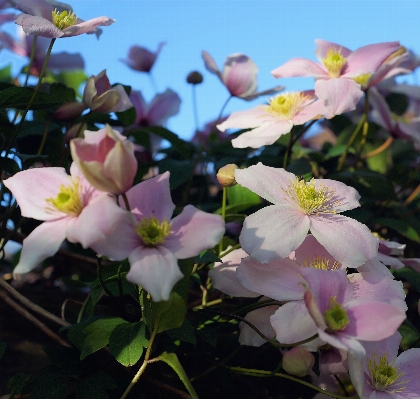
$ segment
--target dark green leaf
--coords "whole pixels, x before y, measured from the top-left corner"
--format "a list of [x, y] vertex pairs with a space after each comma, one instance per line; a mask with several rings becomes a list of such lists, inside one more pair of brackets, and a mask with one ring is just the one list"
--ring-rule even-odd
[[20, 393], [26, 384], [30, 379], [31, 377], [28, 375], [24, 373], [19, 373], [15, 375], [8, 381], [7, 388], [11, 390], [10, 395], [12, 398], [16, 395]]
[[399, 279], [404, 279], [410, 283], [419, 293], [420, 291], [420, 273], [409, 267], [405, 267], [401, 269], [395, 270], [394, 275]]
[[[34, 89], [26, 87], [11, 87], [0, 92], [0, 108], [9, 108], [26, 109], [33, 94]], [[30, 108], [31, 110], [44, 109], [48, 109], [59, 105], [63, 103], [63, 100], [55, 96], [48, 93], [42, 92], [38, 92], [33, 103]]]
[[196, 338], [194, 328], [190, 322], [186, 319], [185, 319], [183, 325], [175, 329], [171, 329], [166, 331], [166, 335], [167, 334], [174, 340], [178, 340], [196, 345]]
[[136, 112], [134, 107], [132, 107], [123, 112], [116, 112], [116, 116], [117, 116], [119, 122], [124, 126], [130, 126], [134, 124], [136, 119]]
[[181, 326], [184, 320], [186, 312], [186, 305], [184, 301], [180, 295], [176, 292], [172, 292], [169, 301], [153, 302], [152, 305], [152, 314], [154, 318], [154, 322], [156, 321], [156, 317], [160, 314], [158, 333], [169, 329], [173, 329]]
[[187, 301], [188, 291], [190, 287], [190, 279], [194, 264], [194, 258], [187, 258], [189, 259], [178, 260], [178, 265], [181, 271], [185, 276], [176, 284], [174, 288], [174, 292], [178, 293], [185, 302]]
[[161, 174], [166, 171], [170, 171], [170, 186], [171, 190], [177, 187], [186, 182], [191, 178], [193, 165], [190, 160], [177, 160], [170, 158], [165, 158], [159, 162], [159, 170]]
[[401, 220], [390, 218], [378, 218], [374, 221], [392, 229], [396, 231], [405, 237], [417, 242], [420, 242], [420, 231], [412, 227], [412, 221], [408, 220]]
[[136, 323], [124, 323], [119, 325], [114, 329], [109, 338], [109, 349], [118, 362], [127, 367], [131, 366], [137, 363], [141, 356], [144, 348], [148, 347], [149, 341], [146, 337], [146, 325], [142, 322], [138, 322]]
[[112, 389], [116, 387], [114, 380], [109, 376], [105, 374], [100, 372], [100, 373], [88, 377], [78, 382], [76, 389], [76, 399], [108, 399], [107, 389]]
[[410, 349], [420, 338], [420, 337], [418, 333], [413, 326], [409, 325], [412, 324], [405, 321], [398, 329], [399, 333], [402, 335], [402, 339], [400, 345], [401, 347], [404, 351]]
[[79, 351], [73, 348], [66, 347], [60, 346], [53, 346], [51, 347], [44, 347], [43, 350], [47, 355], [50, 361], [64, 373], [70, 375], [76, 375], [80, 373], [81, 367], [79, 357]]
[[221, 258], [220, 260], [217, 255], [211, 250], [204, 250], [198, 255], [194, 258], [194, 263], [204, 263], [221, 262]]
[[62, 379], [58, 378], [58, 376], [50, 374], [45, 374], [37, 379], [32, 390], [31, 389], [30, 398], [33, 399], [62, 399], [66, 397], [68, 386]]

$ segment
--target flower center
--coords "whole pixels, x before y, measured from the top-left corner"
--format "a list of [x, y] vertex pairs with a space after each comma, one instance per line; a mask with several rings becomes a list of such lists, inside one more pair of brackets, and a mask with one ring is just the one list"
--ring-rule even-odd
[[329, 270], [337, 270], [339, 267], [339, 262], [335, 261], [331, 265], [331, 259], [328, 259], [324, 257], [325, 256], [320, 257], [316, 254], [315, 257], [311, 259], [306, 260], [303, 262], [303, 266], [307, 267], [311, 267], [316, 269]]
[[336, 191], [327, 189], [329, 188], [321, 184], [315, 187], [315, 181], [313, 178], [309, 183], [302, 179], [296, 176], [296, 180], [289, 185], [288, 188], [283, 190], [294, 202], [298, 204], [302, 212], [308, 215], [312, 215], [322, 213], [330, 213], [334, 214], [337, 213], [333, 208], [338, 205], [341, 201], [331, 201]]
[[346, 62], [346, 58], [341, 55], [341, 47], [340, 49], [330, 48], [327, 53], [326, 57], [322, 60], [324, 65], [327, 69], [331, 78], [338, 78], [341, 74], [342, 69]]
[[55, 8], [52, 12], [52, 22], [58, 29], [63, 30], [67, 28], [76, 24], [77, 22], [77, 17], [74, 13], [73, 11], [67, 12], [69, 11], [64, 11], [60, 12], [56, 9]]
[[324, 313], [324, 319], [331, 332], [334, 332], [342, 330], [346, 328], [350, 321], [347, 315], [346, 311], [337, 301], [335, 296], [330, 298], [330, 305], [328, 309]]
[[149, 218], [143, 218], [139, 223], [136, 228], [136, 232], [140, 237], [143, 241], [146, 246], [155, 246], [164, 242], [166, 237], [170, 234], [172, 225], [165, 218], [163, 222], [161, 222], [156, 218], [152, 216]]
[[295, 93], [286, 93], [270, 98], [269, 103], [267, 107], [267, 112], [274, 114], [282, 120], [290, 120], [302, 109], [305, 102], [311, 98], [305, 95], [301, 92], [297, 92]]
[[[60, 190], [55, 198], [49, 198], [45, 200], [48, 204], [53, 206], [53, 210], [58, 210], [70, 216], [78, 216], [81, 212], [83, 208], [83, 202], [80, 196], [80, 186], [79, 179], [75, 177], [68, 186], [62, 185], [60, 186]], [[51, 208], [47, 206], [47, 210], [51, 210]]]
[[[405, 373], [404, 372], [400, 372], [398, 368], [394, 366], [395, 358], [389, 365], [388, 355], [380, 356], [378, 362], [374, 353], [368, 361], [368, 367], [372, 381], [368, 381], [369, 385], [374, 389], [380, 391], [385, 391], [385, 390], [389, 393], [398, 393], [404, 391], [406, 388], [406, 386], [400, 386], [406, 384], [410, 381], [408, 380], [397, 382]], [[387, 389], [392, 385], [394, 385], [391, 389]]]
[[369, 72], [369, 73], [362, 74], [358, 76], [354, 77], [353, 78], [354, 81], [359, 84], [363, 87], [366, 86], [369, 80], [372, 75], [373, 74]]

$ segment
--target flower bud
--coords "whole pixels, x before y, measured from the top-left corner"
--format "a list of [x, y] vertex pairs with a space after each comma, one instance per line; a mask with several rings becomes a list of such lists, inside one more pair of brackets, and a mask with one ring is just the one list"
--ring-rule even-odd
[[216, 176], [219, 183], [224, 187], [230, 187], [236, 185], [237, 183], [235, 179], [235, 170], [239, 167], [235, 164], [229, 164], [225, 166], [221, 168], [220, 168]]
[[195, 85], [200, 84], [203, 82], [203, 76], [200, 72], [196, 71], [193, 71], [189, 73], [187, 77], [187, 83]]
[[284, 370], [288, 373], [299, 377], [303, 377], [309, 374], [313, 367], [315, 362], [315, 359], [312, 353], [305, 349], [301, 347], [294, 347], [288, 351], [283, 354], [282, 366]]
[[84, 131], [84, 139], [79, 138], [73, 139], [70, 143], [71, 154], [74, 161], [90, 184], [99, 190], [115, 194], [120, 194], [124, 193], [131, 188], [134, 178], [137, 172], [137, 161], [134, 155], [134, 145], [117, 131], [106, 125], [106, 127], [97, 131]]

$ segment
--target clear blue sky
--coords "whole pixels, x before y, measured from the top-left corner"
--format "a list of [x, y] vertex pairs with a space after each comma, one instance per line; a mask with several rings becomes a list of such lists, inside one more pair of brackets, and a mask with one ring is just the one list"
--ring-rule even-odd
[[[181, 0], [127, 0], [123, 1], [99, 0], [68, 0], [79, 18], [87, 19], [102, 15], [116, 19], [116, 23], [103, 29], [103, 34], [98, 42], [94, 36], [85, 35], [57, 40], [53, 51], [80, 52], [85, 59], [87, 75], [96, 74], [106, 68], [111, 81], [131, 85], [134, 89], [142, 91], [146, 99], [150, 100], [155, 93], [146, 74], [133, 71], [118, 60], [126, 57], [129, 47], [135, 44], [155, 50], [159, 42], [167, 41], [153, 70], [153, 74], [160, 92], [169, 87], [178, 92], [182, 100], [180, 114], [169, 120], [168, 127], [184, 138], [190, 138], [194, 130], [194, 121], [191, 102], [191, 87], [185, 81], [186, 75], [192, 70], [198, 70], [204, 74], [204, 83], [197, 88], [200, 125], [216, 117], [229, 94], [216, 77], [205, 70], [201, 55], [203, 49], [209, 52], [221, 68], [227, 55], [240, 52], [250, 56], [259, 67], [259, 89], [266, 89], [282, 83], [289, 90], [312, 89], [313, 79], [274, 79], [269, 72], [293, 57], [302, 57], [314, 59], [315, 37], [335, 42], [354, 50], [361, 46], [378, 42], [399, 40], [406, 47], [420, 54], [419, 30], [420, 12], [420, 1], [370, 0], [361, 1], [339, 0], [328, 1], [310, 0], [285, 1], [281, 0], [232, 0], [228, 1], [206, 0], [185, 1]], [[233, 99], [227, 108], [227, 112], [250, 108], [262, 102], [264, 98], [250, 102]], [[16, 72], [21, 65], [18, 58], [3, 50], [0, 54], [0, 67], [12, 60]], [[6, 30], [14, 31], [12, 23], [5, 26]], [[411, 77], [406, 79], [410, 84], [416, 81]]]

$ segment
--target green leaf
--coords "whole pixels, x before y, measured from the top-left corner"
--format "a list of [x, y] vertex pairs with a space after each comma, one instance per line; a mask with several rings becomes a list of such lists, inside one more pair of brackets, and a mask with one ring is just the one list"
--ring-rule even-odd
[[76, 399], [106, 399], [109, 397], [105, 390], [116, 388], [116, 385], [113, 379], [109, 376], [103, 373], [99, 372], [100, 373], [88, 377], [78, 382], [76, 388]]
[[215, 252], [211, 250], [204, 250], [198, 255], [194, 258], [194, 263], [204, 263], [221, 262], [221, 259], [219, 259]]
[[130, 126], [134, 124], [136, 119], [136, 112], [134, 107], [132, 107], [122, 112], [116, 112], [116, 116], [117, 116], [119, 122], [124, 126]]
[[61, 346], [51, 346], [43, 347], [44, 352], [46, 353], [50, 361], [64, 373], [70, 375], [76, 375], [80, 373], [81, 368], [81, 364], [79, 358], [79, 351], [74, 348], [65, 347]]
[[15, 375], [8, 381], [7, 388], [11, 390], [10, 395], [11, 398], [20, 393], [26, 384], [30, 379], [31, 377], [28, 375], [24, 373], [19, 373]]
[[166, 331], [166, 335], [167, 334], [174, 340], [178, 340], [196, 345], [196, 339], [194, 327], [192, 325], [187, 319], [185, 319], [183, 325], [175, 329], [171, 329]]
[[[26, 87], [11, 87], [0, 92], [0, 108], [9, 108], [26, 109], [27, 106], [33, 94], [34, 89]], [[44, 109], [48, 109], [59, 105], [63, 103], [63, 100], [47, 93], [43, 92], [38, 92], [33, 103], [30, 108], [32, 110]]]
[[126, 322], [121, 318], [117, 317], [115, 318], [106, 318], [97, 320], [92, 323], [85, 328], [83, 332], [88, 334], [83, 341], [80, 360], [82, 360], [87, 356], [101, 349], [107, 345], [109, 341], [109, 338], [113, 330], [119, 325]]
[[11, 82], [12, 79], [11, 74], [11, 64], [9, 64], [3, 68], [0, 69], [0, 81], [3, 82]]
[[[366, 159], [367, 164], [370, 170], [383, 174], [385, 173], [387, 169], [390, 164], [390, 151], [391, 150], [387, 149], [372, 157]], [[365, 143], [364, 154], [368, 153], [379, 147], [370, 143]]]
[[247, 188], [238, 184], [227, 188], [227, 196], [229, 205], [236, 205], [251, 204], [255, 205], [260, 204], [261, 200], [259, 196]]
[[[236, 215], [240, 212], [244, 211], [256, 205], [254, 202], [246, 202], [244, 203], [237, 204], [233, 205], [230, 205], [226, 206], [225, 212], [226, 216], [231, 215]], [[214, 213], [215, 214], [221, 215], [222, 213], [222, 208], [218, 208]]]
[[184, 301], [180, 295], [176, 292], [172, 292], [169, 301], [152, 302], [152, 313], [155, 323], [158, 315], [160, 315], [159, 322], [158, 333], [166, 330], [175, 328], [180, 327], [183, 323], [185, 317], [186, 311], [186, 305]]
[[420, 232], [412, 227], [410, 221], [401, 220], [390, 218], [378, 218], [374, 221], [392, 229], [396, 231], [405, 237], [410, 239], [416, 242], [420, 242]]
[[112, 332], [109, 338], [109, 348], [116, 360], [124, 366], [129, 367], [137, 363], [143, 352], [143, 348], [147, 348], [149, 341], [146, 337], [146, 326], [144, 322], [138, 322], [136, 323], [124, 323], [117, 326]]
[[405, 267], [401, 269], [399, 269], [394, 271], [394, 275], [399, 279], [404, 279], [410, 283], [417, 291], [418, 292], [420, 292], [420, 273], [409, 267]]
[[[83, 70], [75, 70], [71, 71], [65, 71], [58, 73], [53, 73], [49, 72], [42, 82], [51, 83], [61, 83], [74, 90], [75, 93], [78, 93], [78, 90], [82, 83], [86, 82], [88, 78], [87, 77]], [[82, 97], [79, 94], [78, 97]]]
[[30, 393], [30, 399], [61, 399], [65, 398], [67, 393], [68, 387], [67, 383], [61, 378], [57, 375], [48, 373], [50, 374], [45, 374], [38, 378], [34, 382], [34, 386]]
[[179, 294], [184, 301], [187, 302], [188, 290], [189, 292], [191, 275], [194, 265], [194, 258], [186, 258], [188, 259], [178, 260], [178, 265], [180, 269], [184, 276], [175, 286], [173, 291]]
[[412, 323], [410, 323], [406, 320], [398, 329], [398, 330], [402, 337], [400, 345], [401, 347], [404, 351], [409, 349], [413, 347], [413, 346], [420, 338], [419, 334], [418, 333], [413, 326], [409, 325]]
[[158, 162], [160, 174], [166, 171], [170, 171], [170, 186], [171, 190], [176, 188], [190, 179], [192, 173], [193, 163], [189, 160], [177, 160], [170, 158], [166, 158]]
[[195, 391], [192, 385], [181, 364], [178, 359], [177, 355], [174, 353], [169, 353], [165, 352], [156, 359], [164, 362], [170, 366], [177, 374], [193, 399], [198, 399], [197, 393]]

